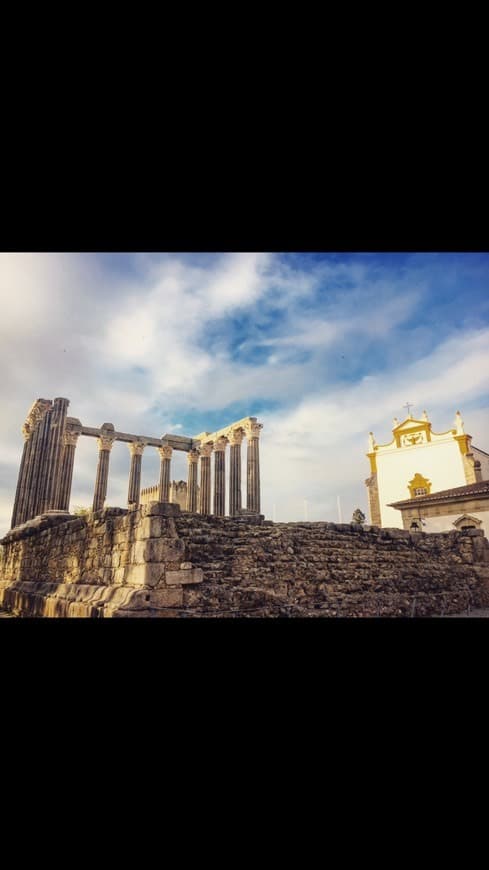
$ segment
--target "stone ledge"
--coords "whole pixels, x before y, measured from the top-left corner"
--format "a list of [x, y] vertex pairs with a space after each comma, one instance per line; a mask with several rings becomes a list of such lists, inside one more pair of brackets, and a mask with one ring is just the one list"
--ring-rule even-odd
[[165, 571], [165, 581], [167, 585], [173, 586], [178, 585], [197, 584], [203, 582], [203, 570], [199, 568], [182, 568], [179, 570], [169, 570]]
[[61, 524], [76, 521], [77, 517], [67, 512], [54, 512], [41, 514], [22, 524], [13, 528], [0, 540], [0, 544], [5, 545], [40, 532], [53, 528]]
[[127, 586], [89, 586], [82, 584], [65, 584], [47, 583], [40, 581], [20, 581], [0, 591], [2, 605], [8, 613], [20, 613], [26, 617], [101, 617], [110, 618], [117, 613], [131, 615], [141, 611], [165, 611], [170, 608], [181, 607], [183, 603], [183, 590], [176, 588], [165, 588], [153, 589], [149, 587], [136, 588]]
[[118, 608], [119, 611], [127, 611], [157, 609], [164, 609], [170, 607], [181, 607], [183, 603], [183, 590], [176, 588], [167, 589], [161, 587], [157, 589], [152, 589], [144, 588], [139, 590], [135, 590], [127, 603]]

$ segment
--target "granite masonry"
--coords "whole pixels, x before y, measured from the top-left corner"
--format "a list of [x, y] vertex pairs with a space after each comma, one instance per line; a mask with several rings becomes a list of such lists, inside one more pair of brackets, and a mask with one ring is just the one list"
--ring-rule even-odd
[[299, 616], [396, 617], [447, 615], [471, 607], [489, 607], [489, 543], [480, 530], [431, 534], [334, 523], [273, 523], [258, 515], [223, 517], [181, 512], [178, 504], [151, 502], [136, 509], [109, 508], [79, 517], [53, 513], [41, 515], [11, 530], [0, 543], [0, 607], [22, 616], [65, 617], [289, 617]]

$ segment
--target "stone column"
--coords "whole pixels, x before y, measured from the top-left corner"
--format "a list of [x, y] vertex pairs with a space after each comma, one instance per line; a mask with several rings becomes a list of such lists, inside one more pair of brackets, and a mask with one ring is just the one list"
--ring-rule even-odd
[[48, 407], [44, 412], [42, 421], [40, 424], [37, 448], [38, 457], [38, 472], [34, 483], [30, 508], [31, 515], [34, 517], [41, 514], [43, 506], [46, 489], [46, 472], [48, 456], [47, 446], [49, 442], [49, 438], [51, 429], [52, 408]]
[[199, 453], [197, 450], [191, 450], [187, 453], [188, 467], [187, 493], [186, 510], [193, 513], [197, 512], [197, 476]]
[[110, 454], [113, 445], [114, 437], [108, 432], [102, 432], [101, 437], [97, 439], [97, 443], [99, 454], [94, 495], [92, 510], [98, 511], [103, 509], [107, 491]]
[[247, 455], [247, 510], [253, 512], [260, 513], [260, 478], [259, 455], [259, 435], [263, 424], [259, 424], [255, 422], [250, 422], [246, 428], [246, 433], [248, 442]]
[[65, 427], [65, 421], [69, 400], [65, 398], [58, 397], [53, 400], [53, 408], [51, 412], [50, 427], [46, 452], [46, 459], [43, 470], [43, 475], [45, 482], [45, 491], [41, 508], [42, 512], [55, 509], [59, 482], [61, 454]]
[[140, 499], [141, 477], [141, 468], [142, 456], [144, 449], [145, 443], [136, 441], [128, 444], [131, 455], [131, 463], [128, 493], [128, 503], [129, 507], [139, 507]]
[[217, 516], [225, 516], [225, 452], [228, 441], [226, 437], [220, 436], [214, 443], [215, 458], [214, 469], [214, 514]]
[[36, 401], [29, 415], [30, 427], [32, 432], [29, 456], [26, 472], [24, 495], [22, 502], [22, 523], [41, 513], [42, 506], [39, 505], [38, 493], [41, 486], [45, 484], [46, 452], [45, 445], [47, 434], [50, 430], [53, 410], [51, 401], [41, 399]]
[[56, 506], [58, 510], [63, 510], [68, 511], [69, 507], [72, 483], [75, 451], [80, 432], [73, 431], [69, 431], [64, 433], [64, 446], [62, 459], [58, 497]]
[[[35, 503], [36, 499], [36, 491], [43, 481], [45, 461], [45, 456], [40, 445], [42, 430], [42, 424], [35, 427], [30, 440], [30, 448], [26, 473], [25, 489], [23, 503], [23, 516], [22, 523], [32, 518], [36, 515]], [[51, 413], [50, 411], [46, 414], [48, 427]]]
[[200, 494], [199, 513], [206, 515], [211, 515], [211, 454], [213, 449], [212, 444], [203, 444], [200, 449], [201, 462], [200, 473]]
[[31, 445], [31, 436], [32, 434], [27, 424], [24, 424], [22, 431], [24, 438], [24, 445], [18, 477], [15, 497], [11, 523], [11, 528], [13, 528], [19, 524], [18, 519], [20, 515], [19, 508], [25, 489], [25, 477]]
[[170, 496], [171, 466], [171, 460], [173, 449], [170, 445], [165, 445], [160, 448], [157, 448], [161, 459], [160, 466], [160, 475], [158, 497], [159, 502], [169, 502]]
[[241, 429], [231, 430], [229, 438], [231, 446], [230, 451], [230, 485], [229, 508], [230, 516], [240, 515], [241, 511], [241, 445], [244, 433]]
[[28, 487], [29, 481], [29, 476], [32, 472], [34, 430], [32, 429], [26, 432], [27, 437], [26, 448], [22, 478], [20, 482], [20, 487], [16, 515], [16, 525], [22, 524], [26, 520], [27, 512], [27, 508], [29, 497], [29, 491]]

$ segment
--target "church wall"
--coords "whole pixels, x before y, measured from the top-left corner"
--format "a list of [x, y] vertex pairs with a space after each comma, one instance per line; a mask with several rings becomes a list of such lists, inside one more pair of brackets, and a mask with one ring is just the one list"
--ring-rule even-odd
[[413, 505], [398, 511], [402, 516], [404, 528], [409, 530], [412, 521], [422, 518], [425, 522], [421, 529], [426, 532], [437, 532], [452, 531], [456, 528], [453, 524], [457, 519], [466, 514], [471, 517], [481, 520], [482, 525], [479, 527], [489, 540], [489, 498], [477, 497], [470, 499], [462, 499], [448, 503], [435, 505], [431, 504], [417, 507], [413, 499]]
[[376, 456], [382, 527], [403, 528], [402, 518], [399, 510], [388, 507], [389, 503], [409, 498], [408, 484], [417, 472], [431, 481], [431, 493], [466, 484], [462, 455], [456, 442], [452, 440], [446, 442], [440, 441], [411, 447], [395, 448], [391, 451], [379, 452]]
[[428, 532], [435, 532], [452, 531], [455, 527], [453, 524], [456, 519], [466, 513], [473, 517], [482, 521], [482, 524], [479, 528], [483, 530], [487, 538], [489, 538], [489, 509], [485, 511], [468, 511], [459, 508], [456, 514], [447, 514], [436, 517], [427, 517], [425, 521], [427, 525], [423, 526], [423, 531]]

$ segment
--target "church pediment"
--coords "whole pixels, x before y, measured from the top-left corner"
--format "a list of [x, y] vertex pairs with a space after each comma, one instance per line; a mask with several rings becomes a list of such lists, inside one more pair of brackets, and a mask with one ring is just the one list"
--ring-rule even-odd
[[404, 421], [392, 429], [393, 433], [401, 433], [413, 430], [420, 429], [425, 429], [430, 428], [430, 424], [425, 420], [417, 420], [413, 418], [406, 418]]
[[426, 420], [419, 420], [409, 417], [392, 429], [397, 447], [411, 447], [431, 441], [431, 424]]

